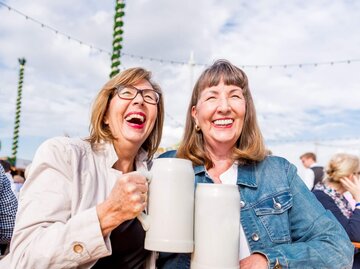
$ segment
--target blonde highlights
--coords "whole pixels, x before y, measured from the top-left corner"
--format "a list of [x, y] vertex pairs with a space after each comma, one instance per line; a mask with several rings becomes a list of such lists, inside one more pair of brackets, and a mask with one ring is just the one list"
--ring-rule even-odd
[[330, 182], [336, 183], [340, 183], [340, 179], [344, 177], [347, 177], [353, 173], [357, 172], [359, 168], [359, 158], [356, 156], [351, 154], [343, 153], [338, 153], [333, 156], [330, 160], [326, 168], [326, 172], [325, 181]]

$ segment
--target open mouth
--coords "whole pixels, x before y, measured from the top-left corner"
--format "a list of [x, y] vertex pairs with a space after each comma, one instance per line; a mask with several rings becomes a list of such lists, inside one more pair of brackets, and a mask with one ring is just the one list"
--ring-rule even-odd
[[232, 125], [234, 121], [233, 119], [217, 119], [219, 120], [214, 120], [213, 123], [215, 126], [222, 127], [227, 127]]
[[133, 125], [143, 125], [145, 123], [146, 119], [146, 118], [145, 114], [141, 113], [129, 113], [125, 118], [125, 120], [129, 123]]

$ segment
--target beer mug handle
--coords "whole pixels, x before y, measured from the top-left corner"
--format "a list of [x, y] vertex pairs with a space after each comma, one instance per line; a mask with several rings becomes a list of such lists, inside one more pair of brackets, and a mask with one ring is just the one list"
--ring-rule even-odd
[[143, 212], [141, 214], [137, 216], [137, 218], [140, 222], [144, 230], [144, 231], [148, 231], [150, 227], [149, 215], [148, 215]]
[[[141, 214], [137, 216], [137, 218], [140, 222], [144, 230], [144, 231], [148, 231], [150, 227], [150, 224], [149, 215], [145, 214], [147, 213], [142, 212]], [[144, 168], [140, 168], [138, 171], [140, 174], [146, 177], [148, 184], [150, 184], [152, 177], [152, 173]]]

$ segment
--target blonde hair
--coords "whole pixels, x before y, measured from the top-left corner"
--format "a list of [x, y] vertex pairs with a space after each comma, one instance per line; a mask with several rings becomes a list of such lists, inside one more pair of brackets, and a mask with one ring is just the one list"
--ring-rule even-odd
[[[116, 89], [119, 85], [126, 86], [134, 85], [143, 80], [147, 80], [157, 92], [162, 93], [161, 88], [156, 83], [151, 80], [151, 72], [139, 67], [134, 68], [130, 68], [121, 72], [111, 79], [105, 84], [97, 95], [93, 103], [90, 124], [90, 135], [87, 140], [94, 146], [102, 141], [111, 142], [115, 139], [110, 130], [109, 126], [104, 121], [111, 99], [116, 95]], [[159, 146], [161, 138], [164, 118], [164, 104], [162, 95], [157, 105], [158, 115], [153, 129], [149, 136], [142, 145], [142, 147], [148, 154], [148, 158], [151, 159]]]
[[327, 166], [326, 171], [326, 175], [324, 180], [328, 182], [339, 183], [341, 178], [346, 177], [352, 174], [353, 173], [358, 171], [359, 167], [359, 158], [356, 156], [351, 154], [343, 153], [338, 153], [333, 156], [330, 160]]
[[191, 160], [194, 165], [205, 165], [207, 169], [212, 167], [213, 163], [210, 157], [204, 149], [204, 140], [202, 132], [195, 129], [195, 123], [192, 117], [191, 111], [193, 106], [196, 106], [201, 93], [205, 88], [215, 86], [219, 84], [222, 79], [225, 85], [232, 85], [239, 86], [242, 90], [246, 104], [246, 112], [242, 132], [233, 150], [232, 158], [242, 164], [262, 160], [266, 157], [267, 151], [265, 147], [260, 129], [257, 123], [255, 107], [248, 84], [248, 79], [246, 75], [243, 71], [226, 60], [217, 60], [213, 65], [208, 68], [201, 74], [194, 87], [188, 108], [184, 135], [177, 152], [177, 157]]

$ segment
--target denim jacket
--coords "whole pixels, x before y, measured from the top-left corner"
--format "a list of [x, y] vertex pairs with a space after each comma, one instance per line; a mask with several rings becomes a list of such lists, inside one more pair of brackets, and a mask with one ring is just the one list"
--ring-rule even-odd
[[[354, 249], [345, 231], [330, 212], [325, 210], [315, 197], [309, 190], [297, 174], [296, 167], [283, 158], [268, 155], [263, 161], [248, 165], [238, 165], [237, 183], [241, 199], [241, 223], [248, 242], [251, 253], [261, 253], [267, 257], [269, 264], [269, 268], [307, 268], [328, 269], [351, 268]], [[160, 253], [160, 268], [177, 268], [181, 269], [190, 268], [190, 254], [176, 254]], [[204, 166], [194, 166], [196, 183], [214, 183], [207, 174]], [[159, 157], [174, 157], [176, 152], [172, 151], [164, 153]]]

